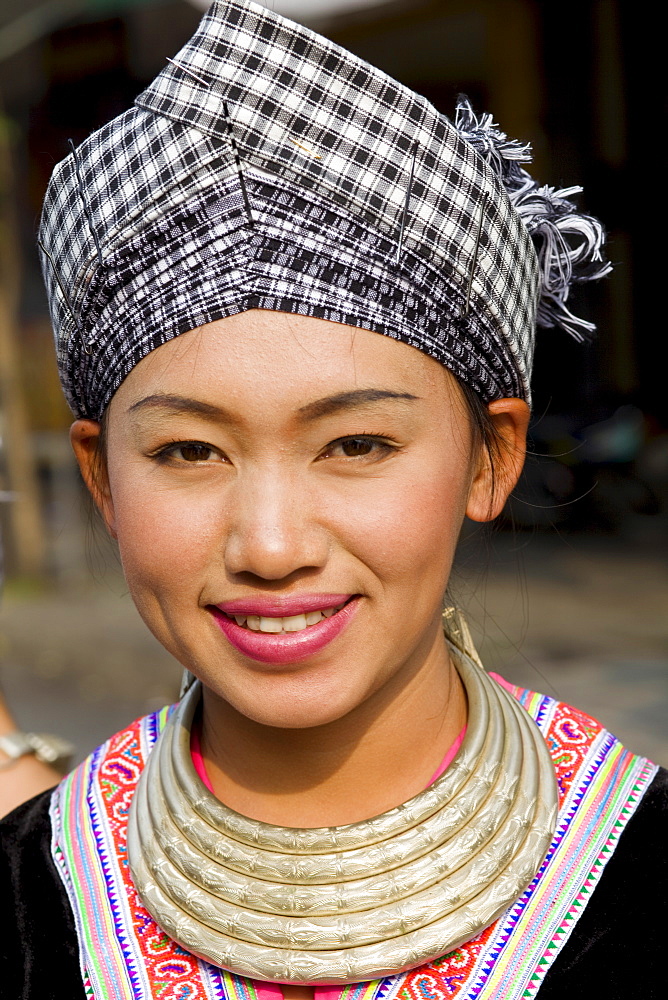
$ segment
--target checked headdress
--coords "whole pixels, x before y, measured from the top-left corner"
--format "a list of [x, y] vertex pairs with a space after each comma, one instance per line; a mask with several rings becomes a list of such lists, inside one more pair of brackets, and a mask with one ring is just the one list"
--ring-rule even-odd
[[569, 312], [566, 305], [570, 284], [608, 273], [601, 256], [602, 228], [594, 218], [577, 214], [569, 196], [580, 190], [539, 187], [520, 165], [529, 160], [528, 148], [505, 137], [488, 115], [477, 118], [466, 101], [460, 102], [454, 124], [421, 97], [332, 42], [248, 0], [214, 1], [194, 36], [126, 112], [89, 137], [55, 168], [46, 196], [39, 238], [63, 384], [74, 414], [98, 419], [121, 382], [136, 363], [167, 340], [215, 319], [257, 307], [303, 314], [368, 329], [401, 340], [436, 358], [487, 401], [507, 396], [528, 397], [536, 322], [563, 326], [578, 338], [592, 327]]

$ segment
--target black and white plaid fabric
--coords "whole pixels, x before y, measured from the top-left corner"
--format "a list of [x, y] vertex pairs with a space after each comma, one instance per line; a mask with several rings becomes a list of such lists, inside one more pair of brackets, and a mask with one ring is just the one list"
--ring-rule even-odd
[[476, 150], [428, 102], [338, 46], [250, 1], [229, 0], [212, 4], [194, 37], [137, 100], [135, 107], [89, 137], [55, 169], [45, 200], [40, 237], [62, 381], [74, 413], [98, 419], [127, 372], [151, 350], [177, 335], [211, 320], [252, 308], [267, 308], [316, 316], [377, 331], [410, 344], [441, 361], [487, 401], [505, 396], [528, 397], [539, 280], [536, 250], [499, 177]]

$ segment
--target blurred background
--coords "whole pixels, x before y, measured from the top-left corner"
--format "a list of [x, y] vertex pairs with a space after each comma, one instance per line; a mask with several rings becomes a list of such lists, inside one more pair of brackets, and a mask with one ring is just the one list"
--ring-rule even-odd
[[[573, 309], [598, 323], [598, 337], [578, 346], [560, 331], [540, 331], [537, 348], [531, 451], [524, 476], [499, 523], [490, 531], [466, 527], [451, 591], [467, 610], [487, 665], [514, 681], [572, 702], [596, 715], [631, 747], [668, 766], [668, 544], [668, 407], [661, 344], [666, 337], [661, 292], [666, 286], [660, 141], [665, 118], [662, 38], [637, 5], [617, 0], [389, 0], [277, 0], [263, 4], [315, 28], [423, 94], [443, 113], [452, 115], [457, 94], [466, 92], [477, 110], [491, 110], [506, 133], [533, 143], [535, 176], [553, 185], [583, 184], [580, 205], [606, 222], [614, 275], [575, 297]], [[52, 167], [89, 133], [123, 110], [192, 34], [207, 3], [198, 0], [1, 0], [0, 31], [0, 500], [5, 579], [0, 621], [0, 682], [23, 727], [58, 732], [74, 740], [79, 758], [134, 717], [175, 698], [181, 670], [150, 636], [132, 607], [115, 554], [86, 502], [66, 437], [70, 416], [60, 393], [34, 240], [41, 201]]]

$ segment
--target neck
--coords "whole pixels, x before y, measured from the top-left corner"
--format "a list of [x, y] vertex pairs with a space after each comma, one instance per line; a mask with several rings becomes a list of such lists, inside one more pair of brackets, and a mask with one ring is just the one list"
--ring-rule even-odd
[[282, 826], [313, 827], [348, 824], [382, 813], [412, 797], [425, 787], [466, 722], [466, 698], [460, 679], [450, 660], [440, 629], [424, 659], [396, 672], [390, 681], [341, 719], [316, 727], [293, 729], [265, 726], [243, 715], [209, 689], [204, 690], [202, 714], [202, 752], [215, 794], [222, 802], [246, 816]]

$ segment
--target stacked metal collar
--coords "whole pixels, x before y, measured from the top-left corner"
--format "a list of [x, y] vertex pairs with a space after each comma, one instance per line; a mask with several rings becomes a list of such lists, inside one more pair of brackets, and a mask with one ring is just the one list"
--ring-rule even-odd
[[202, 690], [194, 684], [170, 719], [143, 772], [132, 805], [128, 837], [129, 858], [133, 879], [143, 902], [158, 924], [183, 947], [217, 966], [254, 979], [284, 983], [343, 984], [375, 979], [416, 967], [452, 950], [493, 922], [532, 882], [545, 856], [556, 824], [557, 796], [551, 757], [537, 727], [517, 702], [464, 653], [452, 646], [451, 652], [467, 692], [469, 717], [463, 746], [446, 772], [422, 793], [382, 815], [348, 826], [317, 829], [286, 829], [243, 817], [217, 800], [196, 775], [190, 753], [190, 729]]

